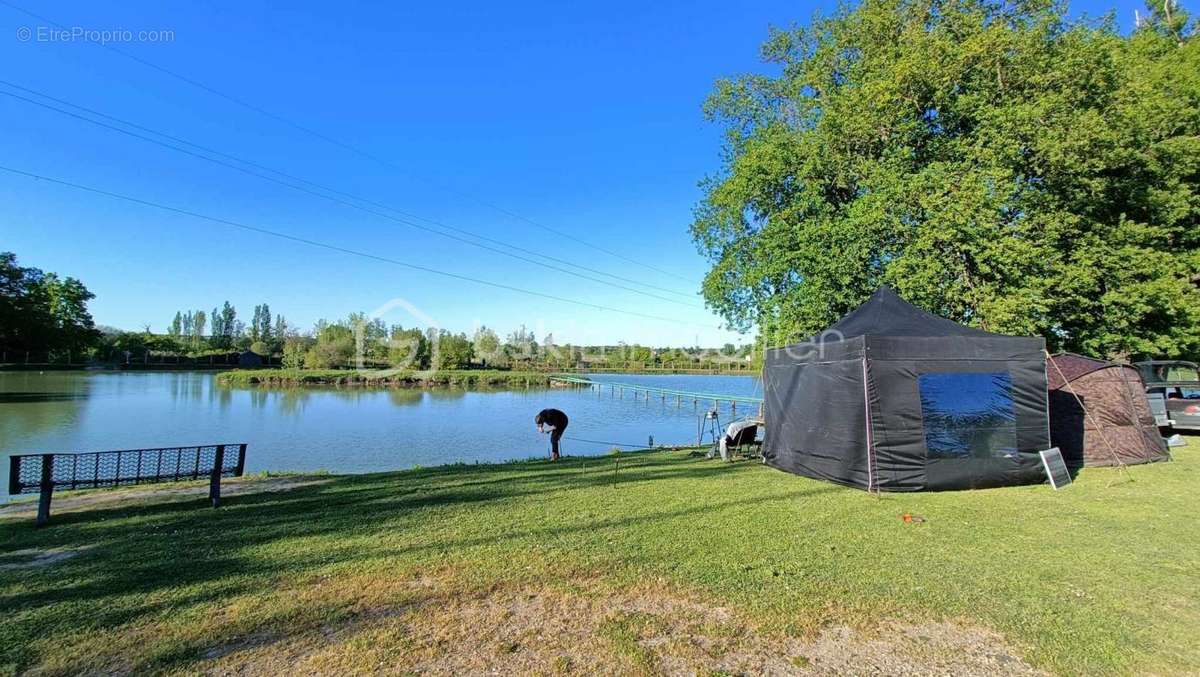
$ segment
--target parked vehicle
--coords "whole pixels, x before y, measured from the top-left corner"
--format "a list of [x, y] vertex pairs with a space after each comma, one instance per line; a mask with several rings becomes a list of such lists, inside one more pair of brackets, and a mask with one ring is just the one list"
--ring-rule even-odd
[[1183, 361], [1147, 361], [1136, 363], [1146, 385], [1148, 399], [1159, 426], [1179, 430], [1191, 430], [1200, 431], [1200, 368], [1196, 363]]

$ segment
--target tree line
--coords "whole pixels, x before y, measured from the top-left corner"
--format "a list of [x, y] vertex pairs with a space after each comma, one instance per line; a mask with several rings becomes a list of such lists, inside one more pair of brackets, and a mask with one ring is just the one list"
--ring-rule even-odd
[[284, 366], [288, 368], [327, 368], [354, 366], [427, 369], [457, 369], [475, 367], [506, 369], [558, 369], [578, 367], [606, 368], [717, 368], [721, 365], [750, 368], [752, 345], [725, 344], [719, 351], [696, 348], [652, 348], [635, 344], [581, 346], [557, 342], [550, 333], [540, 341], [524, 325], [502, 337], [493, 329], [483, 325], [470, 334], [435, 328], [406, 328], [400, 325], [386, 325], [381, 319], [369, 319], [358, 313], [347, 318], [337, 322], [320, 321], [309, 336], [288, 336], [282, 349]]
[[405, 327], [355, 312], [342, 320], [318, 320], [311, 330], [305, 332], [287, 322], [283, 315], [273, 315], [267, 303], [256, 305], [249, 323], [240, 320], [235, 307], [227, 301], [207, 314], [203, 310], [177, 311], [169, 324], [166, 336], [144, 333], [140, 337], [147, 349], [166, 353], [199, 356], [210, 353], [248, 350], [263, 356], [278, 356], [285, 368], [325, 369], [355, 367], [429, 369], [459, 369], [478, 367], [502, 369], [541, 369], [601, 365], [613, 368], [714, 368], [720, 363], [746, 366], [753, 352], [751, 345], [736, 346], [729, 342], [717, 351], [694, 348], [657, 348], [625, 344], [590, 346], [559, 344], [550, 333], [540, 340], [523, 325], [502, 337], [493, 329], [483, 325], [470, 334], [438, 328]]
[[484, 367], [500, 369], [557, 369], [584, 366], [616, 368], [714, 368], [722, 365], [747, 366], [752, 346], [727, 344], [716, 351], [693, 348], [652, 348], [635, 344], [579, 346], [559, 343], [551, 333], [540, 339], [523, 325], [503, 336], [485, 325], [470, 334], [435, 328], [402, 327], [357, 312], [337, 321], [320, 320], [309, 330], [303, 330], [263, 303], [255, 305], [247, 322], [229, 300], [210, 309], [177, 310], [166, 324], [166, 332], [154, 332], [149, 325], [136, 332], [96, 326], [86, 304], [95, 297], [80, 280], [21, 266], [12, 252], [0, 254], [0, 351], [12, 358], [24, 352], [36, 353], [38, 362], [78, 362], [85, 359], [123, 362], [132, 359], [170, 362], [172, 358], [201, 358], [220, 355], [228, 361], [233, 354], [249, 351], [291, 368], [327, 369], [348, 367], [430, 369]]
[[[761, 332], [758, 343], [778, 347], [817, 333], [862, 302], [880, 285], [890, 285], [905, 299], [942, 317], [998, 333], [1044, 336], [1052, 348], [1117, 359], [1200, 356], [1200, 77], [1200, 51], [1195, 22], [1174, 0], [1154, 1], [1129, 34], [1119, 31], [1112, 17], [1071, 19], [1066, 3], [995, 0], [862, 0], [793, 28], [772, 30], [761, 51], [773, 74], [754, 73], [717, 82], [704, 111], [726, 134], [720, 162], [705, 183], [690, 231], [696, 245], [712, 264], [701, 289], [708, 304], [736, 330]], [[97, 332], [85, 306], [91, 295], [80, 281], [18, 266], [12, 253], [0, 259], [0, 349], [70, 350], [97, 347], [188, 352], [256, 349], [306, 366], [339, 365], [357, 357], [354, 316], [297, 333], [263, 304], [245, 324], [231, 305], [177, 313], [167, 334]], [[484, 328], [472, 335], [371, 324], [364, 330], [378, 345], [403, 344], [414, 364], [558, 364], [576, 359], [576, 347], [534, 341], [522, 328], [504, 339]], [[612, 364], [670, 366], [696, 360], [691, 350], [612, 346]], [[364, 358], [379, 364], [399, 363], [405, 348], [369, 347]]]
[[292, 331], [283, 315], [273, 317], [268, 304], [255, 305], [250, 323], [239, 320], [234, 306], [226, 300], [221, 307], [214, 307], [209, 315], [202, 310], [177, 311], [168, 326], [167, 336], [176, 342], [177, 347], [189, 347], [194, 350], [202, 346], [218, 350], [238, 349], [249, 350], [265, 355], [280, 349], [282, 342]]

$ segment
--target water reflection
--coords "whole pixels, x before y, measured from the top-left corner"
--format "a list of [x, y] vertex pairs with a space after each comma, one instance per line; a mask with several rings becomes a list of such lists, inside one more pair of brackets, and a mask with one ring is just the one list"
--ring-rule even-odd
[[219, 407], [226, 409], [232, 404], [233, 400], [234, 391], [226, 388], [217, 387], [211, 381], [208, 385], [209, 401], [215, 400]]
[[[660, 443], [695, 443], [698, 417], [709, 403], [693, 403], [613, 397], [610, 393], [576, 389], [468, 390], [452, 387], [432, 390], [351, 388], [231, 389], [216, 386], [212, 374], [181, 372], [57, 372], [45, 374], [0, 372], [0, 451], [6, 453], [54, 450], [83, 451], [228, 442], [249, 443], [247, 471], [276, 470], [362, 472], [455, 462], [496, 461], [545, 455], [547, 437], [536, 433], [532, 420], [537, 411], [548, 406], [565, 410], [572, 419], [563, 448], [567, 454], [604, 454], [616, 443], [642, 442], [652, 435]], [[752, 377], [704, 376], [621, 377], [600, 378], [735, 395], [754, 395], [758, 389]], [[730, 420], [732, 412], [725, 408], [721, 420]]]
[[392, 389], [387, 392], [389, 400], [393, 405], [404, 406], [418, 405], [424, 397], [424, 392], [414, 389]]
[[12, 445], [62, 425], [69, 425], [78, 419], [81, 408], [90, 396], [90, 381], [63, 375], [59, 372], [40, 373], [36, 372], [18, 372], [6, 375], [0, 390], [0, 449], [7, 449]]
[[224, 391], [223, 398], [247, 397], [252, 408], [262, 410], [274, 409], [284, 415], [294, 415], [303, 412], [310, 401], [331, 399], [344, 402], [348, 405], [357, 405], [367, 402], [385, 399], [393, 406], [409, 406], [420, 405], [424, 398], [451, 399], [464, 397], [466, 391], [459, 389], [441, 389], [426, 391], [415, 388], [391, 388], [387, 389], [318, 387], [268, 389], [261, 388], [227, 389], [216, 385], [213, 390]]
[[180, 402], [198, 401], [204, 396], [207, 380], [198, 374], [182, 373], [175, 378], [169, 380], [171, 394], [175, 401]]
[[271, 395], [269, 390], [250, 390], [249, 395], [251, 406], [257, 409], [261, 409], [267, 406], [270, 395]]
[[79, 392], [61, 393], [63, 392], [15, 392], [13, 393], [0, 393], [0, 404], [11, 403], [29, 403], [63, 401], [86, 399], [86, 395]]
[[[455, 388], [435, 388], [424, 392], [430, 399], [439, 400], [449, 400], [460, 399], [465, 396], [468, 391]], [[500, 391], [482, 389], [470, 392], [480, 393], [497, 392]]]

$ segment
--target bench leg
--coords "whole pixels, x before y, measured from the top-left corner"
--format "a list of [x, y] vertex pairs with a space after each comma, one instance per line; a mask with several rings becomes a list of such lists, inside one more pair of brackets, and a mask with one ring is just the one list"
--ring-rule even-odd
[[218, 508], [220, 504], [220, 487], [222, 471], [224, 463], [224, 459], [225, 445], [219, 445], [215, 451], [214, 466], [210, 475], [210, 491], [209, 496], [212, 503], [212, 507]]
[[37, 527], [42, 527], [47, 525], [50, 517], [50, 509], [53, 490], [53, 473], [54, 455], [48, 454], [43, 456], [40, 483], [40, 490], [38, 510], [36, 521]]

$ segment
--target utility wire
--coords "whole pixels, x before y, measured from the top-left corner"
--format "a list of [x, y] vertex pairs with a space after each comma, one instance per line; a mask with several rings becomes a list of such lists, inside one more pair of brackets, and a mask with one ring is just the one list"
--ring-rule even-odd
[[[449, 186], [420, 176], [397, 164], [377, 155], [286, 118], [211, 87], [201, 82], [141, 58], [102, 41], [100, 46], [114, 53], [235, 104], [350, 152], [420, 180], [546, 231], [568, 239], [629, 263], [691, 284], [696, 281], [631, 258], [558, 229], [545, 225], [500, 206]], [[1, 4], [26, 15], [65, 30], [64, 25], [5, 0], [0, 0]]]
[[[419, 220], [484, 241], [526, 253], [532, 252], [499, 239], [491, 238], [473, 231], [422, 216], [379, 202], [308, 180], [268, 166], [178, 137], [78, 104], [6, 80], [0, 79], [0, 84], [92, 115], [221, 157], [266, 171], [306, 185], [396, 213], [405, 217]], [[571, 261], [540, 253], [539, 257], [593, 273], [606, 276], [621, 281], [690, 299], [695, 298], [695, 294], [677, 291], [621, 276], [605, 271], [587, 267]], [[78, 117], [50, 106], [9, 94], [9, 96], [54, 110], [63, 114]], [[89, 122], [97, 125], [95, 121], [80, 117]]]
[[629, 315], [663, 322], [712, 328], [705, 324], [622, 309], [490, 281], [364, 252], [256, 226], [217, 217], [101, 189], [1, 165], [0, 170], [22, 176], [150, 207], [294, 242], [373, 260], [445, 277], [595, 309]]
[[[506, 251], [454, 235], [342, 199], [328, 195], [255, 171], [112, 125], [10, 92], [0, 90], [0, 94], [32, 104], [80, 120], [170, 149], [175, 151], [238, 171], [317, 197], [414, 228], [542, 267], [660, 300], [689, 307], [700, 308], [698, 304], [685, 302], [583, 274], [573, 270], [547, 263], [538, 259]], [[0, 80], [2, 84], [10, 85], [5, 81]], [[321, 187], [332, 192], [338, 191]]]

